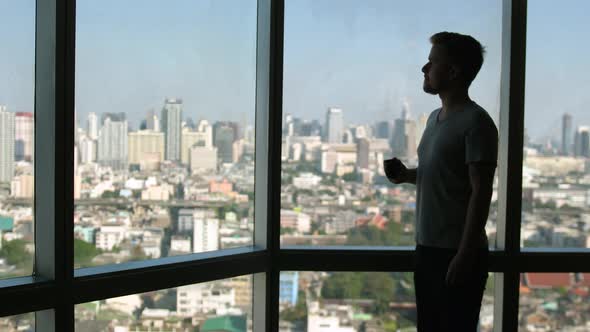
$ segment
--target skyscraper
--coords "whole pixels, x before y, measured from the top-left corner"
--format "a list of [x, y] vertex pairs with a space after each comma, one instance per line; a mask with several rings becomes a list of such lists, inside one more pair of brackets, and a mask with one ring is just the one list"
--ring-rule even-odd
[[217, 148], [213, 147], [200, 146], [197, 144], [191, 146], [189, 150], [190, 169], [193, 173], [197, 171], [202, 170], [209, 171], [216, 170], [217, 164], [217, 159], [218, 155]]
[[342, 143], [343, 135], [344, 134], [343, 113], [341, 109], [337, 108], [328, 108], [326, 115], [325, 140], [328, 143]]
[[375, 128], [375, 137], [381, 139], [386, 139], [390, 140], [392, 135], [392, 127], [390, 122], [388, 121], [380, 121], [376, 123]]
[[82, 135], [78, 141], [78, 145], [80, 153], [80, 160], [82, 164], [90, 163], [96, 161], [96, 153], [97, 155], [96, 146], [96, 141], [91, 139], [87, 135]]
[[34, 138], [34, 120], [33, 113], [27, 112], [17, 112], [15, 115], [15, 157], [17, 161], [24, 160], [31, 161], [33, 160]]
[[357, 167], [361, 169], [368, 169], [369, 167], [369, 152], [370, 144], [368, 139], [366, 138], [362, 138], [357, 141]]
[[98, 138], [98, 120], [97, 116], [94, 112], [90, 112], [88, 115], [87, 122], [87, 132], [90, 139], [95, 140]]
[[129, 133], [129, 154], [128, 152], [129, 160], [129, 164], [134, 164], [139, 165], [142, 161], [149, 160], [157, 162], [162, 162], [164, 159], [164, 134], [160, 132], [156, 132], [152, 130], [142, 130], [135, 132]]
[[147, 115], [146, 120], [146, 127], [145, 129], [151, 130], [157, 132], [161, 131], [160, 120], [153, 110], [150, 110]]
[[15, 114], [7, 110], [5, 106], [0, 105], [0, 182], [10, 182], [14, 176], [15, 142]]
[[165, 154], [166, 160], [173, 161], [181, 161], [181, 133], [182, 111], [182, 99], [166, 99], [164, 107], [162, 111], [162, 126], [165, 136]]
[[206, 120], [201, 120], [196, 127], [196, 131], [191, 130], [189, 127], [185, 127], [182, 129], [181, 146], [181, 162], [184, 164], [189, 164], [190, 160], [189, 150], [196, 144], [203, 147], [212, 148], [212, 139], [213, 133], [212, 128]]
[[128, 124], [126, 118], [125, 113], [105, 113], [102, 117], [102, 126], [98, 134], [98, 160], [99, 164], [112, 167], [114, 169], [119, 170], [127, 168], [128, 140]]
[[427, 124], [428, 116], [428, 114], [424, 113], [422, 113], [419, 117], [417, 122], [416, 125], [416, 146], [418, 146], [420, 142]]
[[572, 154], [572, 141], [573, 137], [572, 132], [572, 116], [566, 112], [562, 117], [562, 137], [561, 141], [562, 145], [561, 149], [562, 155], [568, 156]]
[[213, 129], [214, 141], [214, 145], [217, 149], [218, 153], [218, 160], [223, 163], [233, 163], [233, 143], [237, 138], [235, 125], [233, 123], [225, 122], [216, 122]]
[[577, 130], [575, 134], [574, 151], [575, 156], [582, 157], [590, 157], [590, 128], [585, 126], [580, 126]]
[[410, 119], [409, 114], [406, 109], [403, 109], [401, 118], [395, 120], [394, 130], [392, 142], [392, 150], [394, 156], [404, 158], [416, 158], [416, 140], [417, 142], [416, 133], [416, 122]]

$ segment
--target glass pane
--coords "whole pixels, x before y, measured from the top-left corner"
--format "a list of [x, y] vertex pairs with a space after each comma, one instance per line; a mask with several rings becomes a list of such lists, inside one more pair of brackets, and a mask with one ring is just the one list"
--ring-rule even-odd
[[251, 245], [253, 236], [255, 77], [257, 7], [255, 0], [240, 1], [226, 0], [175, 1], [172, 7], [164, 1], [143, 1], [140, 7], [132, 1], [83, 1], [77, 2], [76, 105], [77, 122], [75, 180], [75, 267], [81, 267], [145, 259]]
[[[554, 2], [544, 0], [529, 2], [527, 18], [527, 49], [525, 99], [525, 136], [524, 147], [521, 245], [525, 247], [559, 247], [586, 248], [590, 247], [588, 232], [590, 228], [590, 141], [589, 137], [590, 113], [583, 107], [588, 96], [584, 88], [590, 85], [590, 78], [586, 74], [590, 68], [586, 59], [590, 53], [590, 49], [573, 37], [571, 31], [590, 31], [590, 24], [583, 13], [590, 8], [590, 3], [583, 0], [570, 1], [566, 6], [555, 6]], [[553, 21], [549, 29], [546, 23], [550, 16]], [[550, 76], [550, 84], [545, 84]]]
[[[284, 97], [283, 141], [282, 146], [281, 243], [285, 245], [413, 245], [416, 195], [415, 185], [394, 185], [386, 179], [382, 164], [384, 159], [398, 157], [409, 167], [417, 167], [417, 149], [429, 115], [440, 106], [440, 98], [424, 93], [422, 66], [427, 62], [431, 45], [428, 37], [439, 31], [453, 31], [474, 36], [487, 48], [484, 64], [470, 91], [472, 99], [488, 111], [498, 126], [501, 45], [502, 2], [477, 0], [466, 7], [464, 1], [340, 1], [336, 7], [334, 1], [324, 0], [285, 1]], [[496, 224], [495, 193], [486, 230], [490, 245], [494, 247]]]
[[550, 331], [590, 331], [590, 273], [522, 273], [521, 277], [519, 307], [519, 331], [535, 331], [539, 332]]
[[75, 330], [80, 332], [93, 331], [192, 331], [221, 331], [252, 332], [252, 276], [241, 276], [228, 279], [120, 297], [80, 304], [75, 306]]
[[26, 313], [12, 316], [0, 317], [0, 331], [11, 332], [35, 332], [35, 313]]
[[34, 187], [34, 82], [35, 52], [35, 0], [24, 1], [0, 1], [0, 11], [4, 17], [0, 20], [0, 42], [2, 46], [2, 61], [0, 61], [0, 131], [0, 278], [32, 275], [34, 251], [34, 218], [33, 209]]
[[[310, 332], [331, 331], [351, 332], [358, 331], [416, 331], [416, 309], [413, 276], [411, 272], [311, 272], [283, 271], [280, 276], [279, 304], [280, 308], [280, 332], [306, 331]], [[493, 331], [493, 276], [490, 272], [481, 308], [479, 331], [484, 332]]]

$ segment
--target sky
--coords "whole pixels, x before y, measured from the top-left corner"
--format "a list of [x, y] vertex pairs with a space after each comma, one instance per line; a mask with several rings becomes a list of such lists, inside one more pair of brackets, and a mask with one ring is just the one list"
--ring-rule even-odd
[[[284, 112], [308, 119], [324, 120], [327, 107], [341, 107], [347, 124], [367, 124], [399, 117], [403, 104], [407, 104], [413, 117], [440, 107], [440, 99], [423, 93], [421, 68], [427, 59], [430, 48], [429, 35], [444, 30], [465, 33], [477, 38], [487, 49], [483, 67], [472, 86], [471, 96], [497, 120], [501, 67], [502, 1], [480, 0], [422, 1], [360, 0], [286, 0], [284, 67]], [[89, 112], [126, 112], [134, 129], [149, 110], [161, 111], [165, 97], [178, 97], [184, 100], [184, 114], [194, 119], [230, 120], [254, 124], [254, 112], [256, 49], [256, 0], [126, 0], [78, 0], [76, 31], [76, 113], [82, 127]], [[528, 133], [535, 139], [550, 135], [559, 136], [561, 115], [566, 111], [573, 115], [574, 125], [590, 124], [590, 114], [584, 107], [590, 102], [589, 45], [581, 38], [590, 28], [584, 13], [590, 12], [590, 2], [583, 0], [567, 1], [561, 6], [550, 0], [529, 1], [528, 13], [525, 121]], [[0, 65], [0, 104], [13, 111], [33, 111], [34, 89], [34, 0], [0, 0], [0, 43], [3, 47]]]

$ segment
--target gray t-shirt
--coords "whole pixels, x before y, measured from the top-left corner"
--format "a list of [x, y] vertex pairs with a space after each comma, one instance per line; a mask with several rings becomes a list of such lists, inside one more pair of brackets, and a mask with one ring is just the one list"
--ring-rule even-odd
[[[429, 117], [418, 148], [419, 163], [417, 171], [416, 233], [415, 237], [417, 244], [428, 246], [444, 248], [458, 248], [462, 237], [471, 190], [468, 169], [468, 163], [481, 162], [496, 165], [498, 152], [498, 131], [493, 121], [487, 112], [475, 102], [460, 111], [449, 113], [444, 120], [439, 121], [438, 116], [440, 108], [432, 112]], [[484, 230], [481, 235], [480, 247], [488, 247], [487, 237]]]

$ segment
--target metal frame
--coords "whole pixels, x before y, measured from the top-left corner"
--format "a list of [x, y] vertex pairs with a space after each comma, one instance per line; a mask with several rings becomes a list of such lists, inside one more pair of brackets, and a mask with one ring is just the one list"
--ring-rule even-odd
[[[255, 236], [253, 247], [226, 250], [77, 270], [73, 270], [73, 195], [75, 0], [37, 0], [36, 30], [35, 133], [37, 159], [44, 163], [35, 168], [35, 232], [36, 236], [35, 271], [33, 276], [0, 281], [0, 297], [11, 306], [0, 306], [0, 316], [36, 311], [37, 331], [74, 331], [74, 304], [248, 274], [253, 274], [253, 322], [255, 331], [277, 331], [279, 319], [278, 300], [280, 271], [413, 271], [415, 251], [410, 247], [280, 247], [280, 228], [281, 133], [283, 77], [284, 0], [258, 0], [256, 91], [256, 166]], [[490, 255], [489, 270], [496, 273], [494, 331], [516, 331], [518, 326], [519, 284], [520, 272], [590, 272], [590, 250], [546, 249], [520, 249], [522, 158], [524, 119], [524, 95], [527, 0], [503, 0], [503, 44], [501, 86], [499, 193], [499, 217], [496, 248]]]

